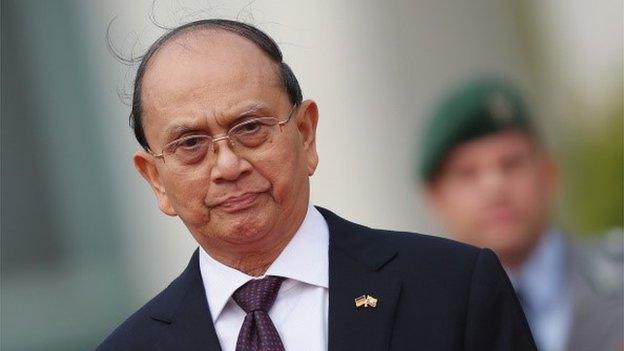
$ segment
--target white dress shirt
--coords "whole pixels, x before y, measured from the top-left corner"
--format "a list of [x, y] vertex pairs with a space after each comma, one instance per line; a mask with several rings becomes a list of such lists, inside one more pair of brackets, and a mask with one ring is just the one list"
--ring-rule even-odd
[[287, 278], [283, 283], [269, 314], [280, 336], [286, 350], [327, 350], [328, 338], [328, 261], [329, 231], [326, 221], [317, 209], [309, 205], [304, 221], [291, 240], [262, 277], [255, 278], [218, 262], [200, 248], [199, 253], [199, 265], [208, 303], [217, 335], [223, 351], [231, 351], [235, 350], [239, 332], [246, 314], [231, 297], [235, 290], [250, 280], [262, 278], [268, 275], [280, 276]]
[[536, 343], [540, 351], [564, 351], [570, 330], [572, 315], [572, 296], [568, 284], [566, 270], [565, 239], [562, 233], [551, 230], [543, 235], [538, 244], [519, 270], [512, 272], [508, 272], [511, 280], [516, 290], [521, 292], [524, 302], [524, 310]]

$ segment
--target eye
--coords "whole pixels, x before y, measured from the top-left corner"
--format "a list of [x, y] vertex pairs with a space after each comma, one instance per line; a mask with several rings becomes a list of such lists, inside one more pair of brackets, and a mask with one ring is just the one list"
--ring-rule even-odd
[[471, 165], [462, 165], [450, 170], [449, 174], [452, 178], [458, 181], [468, 181], [472, 180], [476, 177], [477, 173], [477, 168]]
[[194, 135], [193, 136], [189, 136], [181, 138], [174, 142], [172, 146], [173, 152], [179, 149], [184, 151], [196, 149], [200, 147], [206, 143], [206, 136]]
[[247, 122], [246, 122], [240, 125], [236, 128], [236, 134], [252, 134], [258, 132], [263, 126], [263, 124], [258, 121], [254, 120], [251, 121]]
[[193, 148], [200, 144], [201, 144], [203, 138], [201, 138], [197, 136], [193, 136], [180, 140], [179, 146], [185, 148]]
[[242, 123], [233, 128], [231, 132], [231, 135], [236, 142], [241, 145], [247, 147], [256, 147], [267, 141], [270, 137], [271, 133], [271, 127], [277, 123], [277, 120], [271, 117], [264, 117], [262, 118], [253, 119]]
[[183, 137], [171, 143], [169, 151], [173, 155], [175, 160], [180, 163], [186, 165], [194, 164], [202, 160], [205, 156], [211, 144], [210, 141], [211, 141], [210, 137], [203, 135], [188, 135], [190, 136]]
[[518, 154], [511, 155], [506, 156], [508, 157], [503, 158], [501, 162], [501, 166], [504, 171], [508, 173], [515, 171], [521, 170], [527, 168], [530, 162], [528, 155]]

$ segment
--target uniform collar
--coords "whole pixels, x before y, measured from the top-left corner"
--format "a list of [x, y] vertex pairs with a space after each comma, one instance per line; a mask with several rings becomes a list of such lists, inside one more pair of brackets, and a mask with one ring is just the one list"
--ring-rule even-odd
[[531, 310], [541, 310], [553, 305], [566, 289], [565, 259], [566, 253], [566, 243], [563, 234], [554, 230], [550, 230], [541, 237], [539, 243], [523, 264], [518, 270], [509, 273], [510, 277], [515, 288], [521, 291], [526, 303]]

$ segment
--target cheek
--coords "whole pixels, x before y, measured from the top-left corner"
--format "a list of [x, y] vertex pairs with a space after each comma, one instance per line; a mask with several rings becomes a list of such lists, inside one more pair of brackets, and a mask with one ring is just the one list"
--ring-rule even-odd
[[519, 209], [525, 212], [535, 211], [547, 206], [548, 200], [547, 202], [548, 195], [544, 188], [540, 184], [539, 179], [535, 176], [528, 176], [516, 180], [515, 182], [508, 187], [508, 189], [512, 195], [514, 205]]
[[480, 192], [477, 186], [473, 185], [458, 185], [447, 192], [447, 202], [451, 203], [455, 212], [456, 212], [458, 216], [464, 216], [469, 217], [478, 209], [482, 207], [481, 202], [485, 201], [485, 197]]
[[452, 187], [442, 191], [440, 196], [441, 200], [441, 209], [443, 216], [447, 217], [448, 222], [454, 224], [455, 227], [461, 227], [472, 226], [472, 223], [476, 220], [480, 199], [480, 195], [475, 193], [472, 187]]
[[282, 143], [274, 143], [271, 148], [267, 148], [259, 158], [260, 161], [255, 163], [255, 169], [259, 174], [270, 182], [272, 186], [272, 193], [274, 198], [278, 203], [283, 204], [294, 201], [297, 197], [292, 195], [300, 191], [307, 176], [307, 168], [302, 150], [296, 147], [293, 140], [289, 139], [285, 139]]
[[206, 216], [206, 210], [204, 200], [208, 187], [208, 180], [204, 177], [203, 179], [195, 178], [180, 179], [180, 176], [165, 180], [165, 187], [167, 190], [167, 195], [171, 204], [182, 219], [193, 222], [201, 221]]
[[280, 162], [273, 162], [269, 164], [265, 172], [266, 176], [270, 181], [272, 185], [272, 193], [275, 201], [282, 206], [289, 206], [298, 196], [294, 196], [300, 188], [302, 175], [297, 170], [300, 168], [296, 168], [296, 162], [291, 158], [282, 159]]

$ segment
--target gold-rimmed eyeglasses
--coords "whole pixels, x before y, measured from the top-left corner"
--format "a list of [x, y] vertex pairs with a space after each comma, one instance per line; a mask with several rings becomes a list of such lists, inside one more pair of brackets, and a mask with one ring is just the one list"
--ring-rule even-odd
[[288, 123], [298, 105], [294, 104], [286, 119], [280, 120], [274, 117], [256, 117], [245, 120], [233, 126], [224, 134], [213, 136], [205, 134], [195, 134], [183, 136], [166, 144], [163, 148], [161, 153], [157, 154], [148, 149], [148, 152], [154, 157], [163, 159], [163, 161], [178, 171], [183, 173], [191, 171], [196, 168], [206, 157], [210, 152], [214, 152], [214, 143], [224, 140], [227, 140], [234, 151], [240, 156], [246, 152], [251, 152], [266, 143], [272, 141], [278, 129], [281, 131], [283, 126]]

